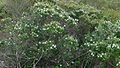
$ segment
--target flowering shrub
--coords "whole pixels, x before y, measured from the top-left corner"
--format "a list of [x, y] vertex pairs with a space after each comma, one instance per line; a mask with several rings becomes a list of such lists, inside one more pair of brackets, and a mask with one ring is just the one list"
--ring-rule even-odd
[[[68, 13], [66, 12], [61, 8], [56, 5], [50, 4], [44, 2], [42, 3], [38, 2], [30, 9], [30, 13], [23, 13], [23, 17], [16, 23], [12, 31], [10, 32], [12, 36], [18, 36], [17, 41], [12, 40], [15, 45], [13, 44], [13, 45], [18, 47], [16, 48], [23, 51], [17, 51], [20, 53], [21, 61], [19, 61], [20, 65], [22, 63], [24, 64], [23, 67], [31, 67], [36, 66], [34, 67], [41, 66], [46, 67], [46, 65], [51, 64], [50, 66], [59, 66], [63, 67], [65, 66], [69, 66], [71, 62], [70, 61], [72, 58], [73, 60], [75, 56], [76, 57], [74, 52], [78, 50], [78, 42], [76, 38], [70, 35], [68, 28], [72, 27], [73, 28], [77, 26], [77, 19], [72, 19], [74, 18], [70, 17]], [[39, 66], [39, 63], [43, 63], [41, 64]], [[17, 45], [16, 45], [16, 42], [18, 42]], [[15, 52], [17, 52], [16, 50]], [[13, 38], [14, 40], [14, 37]], [[14, 53], [13, 54], [14, 56]], [[27, 62], [24, 62], [25, 61]]]
[[[90, 49], [91, 50], [89, 50], [92, 56], [96, 56], [99, 60], [100, 58], [100, 61], [107, 62], [114, 65], [116, 67], [120, 66], [118, 65], [120, 61], [119, 62], [120, 55], [119, 57], [120, 53], [120, 37], [117, 36], [116, 33], [120, 32], [120, 27], [119, 23], [120, 25], [119, 20], [118, 22], [114, 24], [110, 22], [106, 22], [102, 24], [99, 24], [95, 31], [92, 33], [87, 35], [86, 38], [86, 43], [83, 44]], [[115, 61], [115, 63], [112, 63], [112, 61]]]
[[[96, 68], [96, 66], [102, 68], [109, 67], [107, 68], [114, 67], [119, 67], [120, 61], [119, 57], [120, 47], [120, 21], [119, 21], [115, 23], [111, 23], [110, 21], [106, 21], [105, 17], [101, 13], [101, 11], [97, 10], [95, 10], [95, 8], [83, 5], [84, 4], [79, 4], [71, 2], [67, 4], [63, 5], [61, 3], [59, 4], [55, 1], [52, 0], [44, 2], [45, 1], [39, 2], [35, 1], [36, 3], [29, 8], [28, 8], [26, 12], [24, 12], [20, 15], [19, 19], [13, 20], [11, 21], [12, 25], [5, 25], [8, 27], [8, 31], [10, 35], [6, 40], [2, 41], [0, 41], [0, 46], [6, 47], [5, 52], [5, 57], [7, 57], [5, 63], [9, 63], [7, 64], [8, 68], [9, 66], [13, 68], [65, 68]], [[0, 22], [8, 20], [6, 19], [2, 19]], [[62, 1], [57, 1], [60, 2]]]

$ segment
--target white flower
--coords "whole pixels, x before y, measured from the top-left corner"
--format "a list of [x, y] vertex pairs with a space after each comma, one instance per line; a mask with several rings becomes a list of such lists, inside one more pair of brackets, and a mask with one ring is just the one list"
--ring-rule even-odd
[[53, 44], [52, 47], [56, 48], [56, 45]]
[[115, 65], [118, 66], [120, 65], [120, 62], [119, 62]]
[[43, 28], [43, 30], [48, 30], [45, 28]]
[[60, 66], [62, 66], [61, 63]]
[[53, 49], [53, 47], [50, 47], [50, 49]]

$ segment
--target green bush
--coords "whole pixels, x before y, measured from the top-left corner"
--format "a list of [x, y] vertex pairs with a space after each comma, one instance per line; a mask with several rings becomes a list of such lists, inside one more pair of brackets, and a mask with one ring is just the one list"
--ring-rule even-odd
[[116, 33], [120, 32], [120, 23], [119, 21], [115, 24], [110, 23], [112, 22], [106, 22], [102, 24], [98, 24], [100, 25], [96, 28], [96, 30], [90, 34], [89, 33], [86, 37], [86, 43], [84, 43], [85, 45], [85, 47], [89, 48], [92, 56], [96, 56], [101, 62], [107, 62], [110, 66], [112, 63], [113, 67], [117, 68], [119, 65], [118, 65], [120, 61], [119, 62], [120, 47], [120, 37], [117, 36]]
[[[18, 52], [22, 58], [19, 61], [20, 65], [22, 63], [24, 64], [23, 67], [27, 67], [27, 68], [35, 66], [45, 66], [47, 64], [49, 67], [49, 63], [51, 67], [53, 63], [53, 66], [61, 65], [65, 65], [70, 64], [70, 59], [72, 59], [76, 56], [74, 56], [76, 50], [78, 50], [78, 44], [77, 39], [70, 35], [70, 30], [67, 30], [71, 27], [73, 28], [77, 26], [77, 21], [71, 17], [69, 16], [70, 15], [58, 6], [56, 5], [48, 4], [45, 2], [41, 2], [43, 3], [37, 2], [39, 3], [34, 3], [36, 4], [32, 7], [31, 8], [30, 13], [24, 13], [22, 18], [15, 24], [14, 28], [11, 33], [14, 39], [15, 36], [19, 36], [18, 37], [16, 41], [11, 39], [11, 43], [12, 41], [11, 46], [18, 46], [17, 47], [18, 51], [19, 50]], [[13, 54], [15, 57], [14, 53], [17, 53], [16, 48], [15, 49], [14, 47]], [[23, 61], [29, 61], [27, 62], [23, 63], [25, 62]], [[41, 64], [39, 65], [39, 63], [43, 63]], [[16, 42], [17, 42], [17, 45], [16, 45]], [[15, 43], [15, 44], [12, 44], [13, 43]], [[31, 64], [34, 63], [33, 65]]]
[[[114, 22], [117, 20], [112, 20], [112, 17], [116, 17], [117, 15], [113, 13], [114, 16], [108, 14], [104, 15], [103, 11], [82, 3], [79, 3], [71, 1], [60, 1], [48, 0], [44, 1], [40, 0], [40, 2], [37, 1], [39, 0], [32, 0], [34, 4], [30, 7], [28, 8], [26, 12], [21, 10], [25, 10], [22, 8], [20, 8], [21, 12], [20, 11], [20, 15], [21, 16], [16, 19], [15, 20], [13, 16], [17, 14], [13, 12], [9, 14], [14, 14], [11, 18], [8, 18], [0, 19], [0, 23], [5, 25], [1, 27], [5, 27], [6, 32], [9, 32], [8, 36], [9, 37], [2, 41], [0, 41], [0, 46], [5, 50], [0, 52], [2, 53], [5, 58], [5, 65], [12, 68], [64, 68], [93, 68], [97, 67], [104, 68], [116, 68], [120, 66], [119, 51], [120, 53], [120, 21]], [[19, 5], [17, 1], [15, 5]], [[17, 12], [18, 9], [14, 10]]]

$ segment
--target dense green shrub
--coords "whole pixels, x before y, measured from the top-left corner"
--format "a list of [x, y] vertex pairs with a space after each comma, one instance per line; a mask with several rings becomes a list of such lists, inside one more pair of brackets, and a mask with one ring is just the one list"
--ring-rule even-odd
[[120, 61], [119, 62], [120, 56], [119, 58], [120, 52], [120, 37], [117, 36], [116, 33], [120, 32], [120, 23], [119, 21], [115, 24], [110, 23], [112, 22], [106, 22], [102, 24], [98, 24], [100, 25], [96, 28], [96, 30], [90, 34], [89, 33], [86, 37], [86, 43], [84, 43], [85, 45], [85, 47], [89, 48], [92, 56], [96, 56], [101, 62], [106, 62], [110, 65], [114, 65], [112, 66], [116, 68], [120, 65], [118, 65]]
[[[78, 50], [78, 43], [76, 39], [72, 36], [70, 35], [70, 31], [69, 29], [70, 27], [75, 28], [77, 25], [77, 19], [73, 19], [73, 18], [69, 16], [70, 15], [58, 6], [51, 3], [52, 4], [48, 4], [45, 2], [41, 2], [43, 3], [38, 2], [32, 7], [31, 8], [30, 13], [24, 13], [22, 18], [16, 24], [13, 29], [11, 33], [14, 37], [10, 39], [14, 41], [10, 41], [12, 42], [11, 45], [15, 47], [13, 51], [12, 49], [13, 53], [12, 55], [16, 56], [18, 55], [13, 54], [16, 53], [17, 52], [16, 50], [16, 46], [17, 48], [19, 55], [22, 57], [21, 60], [18, 60], [20, 64], [23, 63], [24, 65], [22, 66], [26, 67], [30, 67], [39, 65], [39, 63], [43, 62], [45, 63], [40, 64], [40, 66], [45, 66], [50, 64], [51, 67], [53, 63], [53, 66], [65, 65], [65, 66], [69, 64], [70, 62], [71, 64], [70, 59], [74, 59], [75, 51]], [[16, 38], [15, 40], [15, 36], [18, 36], [17, 40]], [[29, 61], [24, 63], [23, 61]], [[32, 64], [33, 63], [35, 64]]]
[[[17, 14], [13, 12], [8, 12], [13, 15], [11, 18], [8, 17], [3, 19], [0, 19], [0, 23], [2, 24], [1, 28], [5, 28], [6, 32], [9, 32], [8, 36], [9, 37], [4, 40], [0, 41], [1, 53], [5, 57], [4, 62], [7, 67], [14, 68], [44, 68], [116, 68], [120, 66], [120, 36], [120, 21], [119, 21], [115, 23], [116, 20], [113, 20], [112, 17], [116, 17], [118, 15], [112, 14], [116, 16], [113, 16], [106, 13], [102, 13], [103, 11], [95, 9], [95, 8], [85, 4], [77, 2], [73, 2], [73, 0], [69, 1], [65, 1], [45, 0], [47, 1], [39, 0], [41, 2], [38, 2], [38, 0], [33, 0], [30, 2], [35, 3], [30, 7], [29, 7], [25, 13], [24, 8], [14, 10], [16, 11], [20, 10], [20, 14], [17, 16], [15, 15]], [[16, 2], [16, 5], [22, 4], [22, 2]], [[16, 18], [15, 20], [13, 16], [17, 17], [18, 17], [17, 20]], [[20, 6], [23, 7], [25, 6]]]

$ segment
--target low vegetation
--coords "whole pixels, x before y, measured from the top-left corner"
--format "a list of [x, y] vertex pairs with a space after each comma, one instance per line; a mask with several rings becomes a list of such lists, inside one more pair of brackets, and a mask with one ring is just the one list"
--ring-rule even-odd
[[116, 1], [110, 0], [58, 0], [0, 0], [0, 33], [0, 68], [119, 68], [120, 66], [120, 11], [119, 9], [120, 5], [118, 4], [113, 5], [113, 3], [119, 3], [119, 0], [114, 0]]

